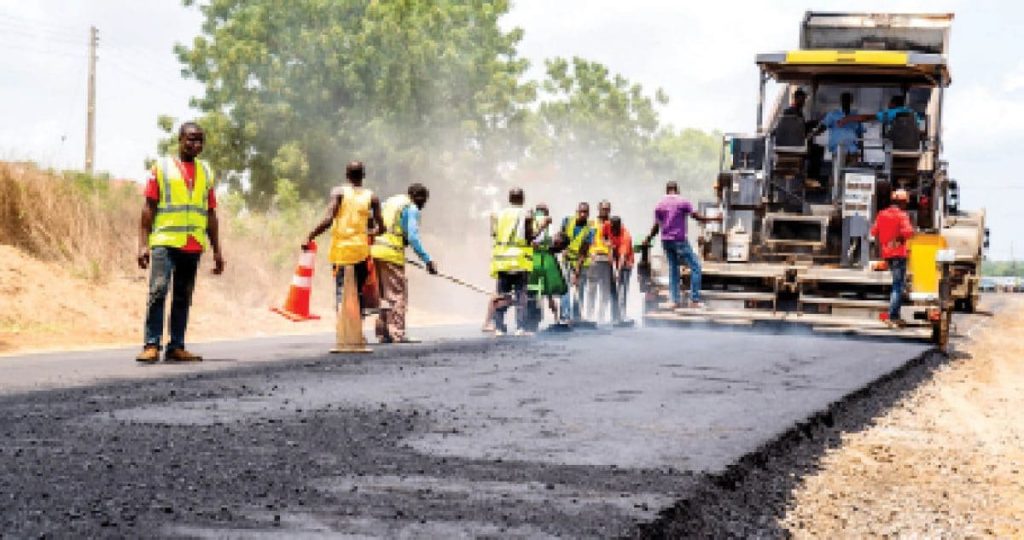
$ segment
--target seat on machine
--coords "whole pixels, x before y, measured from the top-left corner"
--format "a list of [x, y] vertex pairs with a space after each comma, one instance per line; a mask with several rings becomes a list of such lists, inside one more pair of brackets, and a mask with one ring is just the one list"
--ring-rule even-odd
[[775, 130], [775, 143], [774, 148], [777, 153], [796, 154], [806, 154], [807, 150], [806, 135], [806, 126], [804, 120], [800, 117], [796, 115], [787, 114], [781, 116]]
[[895, 116], [889, 130], [889, 138], [892, 143], [892, 151], [894, 157], [918, 157], [921, 153], [921, 134], [914, 113], [904, 112]]

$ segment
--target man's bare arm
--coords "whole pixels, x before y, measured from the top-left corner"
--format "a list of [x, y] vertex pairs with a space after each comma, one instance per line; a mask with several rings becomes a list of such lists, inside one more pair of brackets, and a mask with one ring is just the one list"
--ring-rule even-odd
[[149, 236], [151, 233], [158, 202], [146, 199], [143, 207], [141, 213], [139, 232], [138, 250], [137, 259], [138, 264], [141, 269], [147, 269], [150, 259], [149, 246]]
[[215, 209], [211, 208], [208, 210], [207, 223], [207, 231], [213, 252], [214, 262], [215, 265], [213, 271], [214, 274], [220, 274], [223, 272], [225, 265], [219, 239], [219, 220]]
[[303, 245], [304, 248], [318, 236], [328, 229], [331, 225], [342, 201], [343, 194], [339, 193], [332, 194], [332, 199], [328, 206], [324, 217], [314, 228], [307, 237], [306, 241]]
[[660, 229], [658, 222], [655, 222], [652, 227], [649, 234], [645, 239], [643, 243], [645, 245], [649, 245], [654, 237], [659, 233]]
[[382, 234], [386, 229], [383, 219], [381, 207], [379, 199], [375, 194], [371, 199], [371, 209], [373, 216], [374, 228], [369, 231], [370, 236], [376, 236]]

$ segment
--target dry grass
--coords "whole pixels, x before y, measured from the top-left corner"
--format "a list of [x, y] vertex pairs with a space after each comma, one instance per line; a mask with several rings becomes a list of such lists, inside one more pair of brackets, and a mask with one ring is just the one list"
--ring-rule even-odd
[[0, 243], [16, 246], [41, 259], [70, 265], [74, 274], [92, 280], [101, 280], [123, 270], [133, 258], [140, 203], [137, 184], [127, 182], [118, 182], [79, 173], [57, 173], [42, 171], [29, 163], [0, 163]]
[[[70, 267], [73, 275], [98, 283], [125, 276], [139, 276], [135, 260], [140, 213], [142, 204], [141, 186], [133, 182], [113, 180], [81, 173], [44, 171], [29, 163], [0, 163], [0, 243], [14, 246], [41, 260]], [[314, 205], [291, 200], [286, 210], [275, 209], [265, 214], [248, 213], [239, 199], [229, 196], [223, 198], [219, 209], [222, 243], [228, 263], [228, 271], [224, 279], [228, 295], [244, 306], [262, 305], [282, 295], [281, 284], [287, 283], [293, 269], [301, 240], [317, 216]], [[327, 276], [320, 275], [318, 285], [330, 287]]]
[[[29, 163], [0, 163], [0, 354], [44, 348], [133, 343], [140, 339], [148, 273], [138, 268], [135, 259], [142, 198], [139, 184], [42, 170]], [[222, 277], [209, 276], [213, 258], [204, 255], [193, 306], [188, 339], [200, 340], [313, 331], [330, 331], [333, 327], [333, 285], [325, 249], [319, 250], [310, 309], [325, 318], [318, 322], [295, 324], [269, 311], [268, 306], [281, 304], [287, 293], [303, 239], [324, 211], [324, 202], [304, 202], [284, 188], [268, 212], [248, 212], [240, 197], [229, 194], [219, 196], [218, 214], [227, 269]], [[422, 271], [412, 271], [409, 325], [478, 321], [484, 303], [474, 294], [428, 278]], [[486, 268], [486, 257], [456, 256], [462, 251], [452, 242], [426, 238], [445, 270], [461, 275]], [[470, 259], [479, 264], [466, 266], [457, 261]], [[321, 237], [321, 247], [328, 243], [327, 235]], [[488, 253], [481, 247], [472, 253]]]

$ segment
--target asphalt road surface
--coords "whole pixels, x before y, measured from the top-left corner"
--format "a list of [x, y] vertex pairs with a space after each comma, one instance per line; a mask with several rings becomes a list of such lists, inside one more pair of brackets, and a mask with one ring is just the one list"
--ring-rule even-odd
[[322, 336], [281, 338], [199, 345], [196, 350], [212, 358], [200, 365], [135, 366], [131, 350], [0, 358], [0, 534], [14, 536], [346, 537], [628, 537], [675, 502], [689, 497], [704, 476], [717, 473], [838, 400], [926, 353], [922, 344], [689, 329], [663, 328], [582, 332], [534, 339], [481, 339], [469, 329], [436, 332], [423, 344], [376, 348], [370, 356], [325, 355], [330, 340]]

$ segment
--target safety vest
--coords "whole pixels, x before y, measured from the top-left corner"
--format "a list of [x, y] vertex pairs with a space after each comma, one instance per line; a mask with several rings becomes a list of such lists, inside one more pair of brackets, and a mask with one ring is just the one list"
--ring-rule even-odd
[[589, 250], [588, 254], [591, 261], [606, 260], [610, 260], [611, 250], [604, 235], [604, 223], [599, 220], [593, 221], [594, 234], [594, 238]]
[[518, 233], [523, 229], [520, 225], [525, 212], [521, 207], [510, 207], [501, 211], [496, 217], [491, 264], [491, 274], [494, 278], [501, 272], [531, 271], [533, 267], [533, 250], [523, 235]]
[[181, 164], [176, 159], [162, 158], [156, 163], [156, 179], [161, 193], [148, 242], [150, 247], [161, 246], [180, 248], [184, 246], [191, 235], [200, 243], [204, 250], [210, 248], [207, 234], [208, 206], [208, 192], [214, 181], [207, 162], [196, 159], [195, 164], [194, 182], [191, 191], [186, 185]]
[[374, 259], [381, 260], [398, 265], [404, 265], [406, 260], [405, 255], [405, 249], [408, 243], [401, 221], [403, 213], [412, 203], [409, 196], [403, 194], [393, 196], [386, 200], [382, 206], [382, 217], [386, 227], [386, 231], [374, 239], [374, 243], [371, 249], [371, 254]]
[[332, 238], [329, 259], [332, 264], [339, 265], [353, 265], [364, 261], [370, 256], [370, 248], [368, 230], [368, 224], [370, 216], [370, 208], [373, 195], [371, 191], [365, 188], [347, 185], [342, 188], [342, 200], [333, 221]]
[[[567, 262], [575, 264], [579, 259], [583, 244], [590, 231], [593, 230], [593, 221], [588, 222], [586, 226], [580, 228], [579, 232], [574, 235], [574, 230], [576, 226], [576, 217], [571, 217], [566, 222], [564, 233], [568, 241], [568, 245], [565, 251], [565, 258]], [[590, 262], [589, 257], [584, 261], [584, 267], [589, 267]]]

